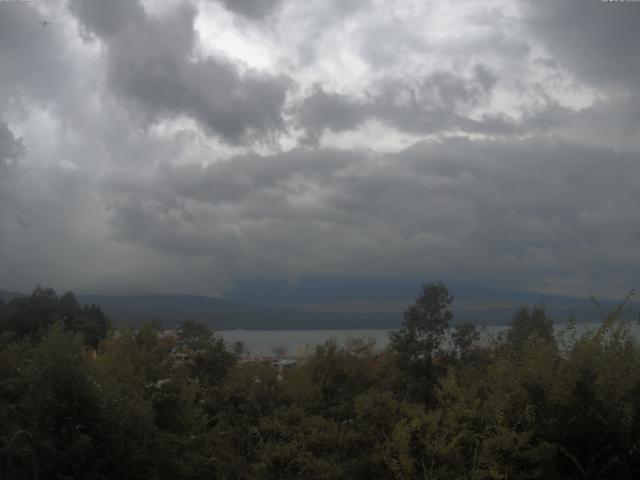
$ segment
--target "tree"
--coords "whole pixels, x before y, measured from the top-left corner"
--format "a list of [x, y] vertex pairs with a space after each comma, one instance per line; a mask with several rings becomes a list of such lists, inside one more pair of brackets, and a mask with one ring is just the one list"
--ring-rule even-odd
[[506, 334], [508, 343], [516, 349], [521, 349], [531, 336], [536, 335], [544, 340], [551, 341], [554, 339], [553, 330], [553, 322], [547, 318], [543, 307], [535, 305], [530, 311], [529, 307], [523, 307], [517, 311], [511, 322]]
[[439, 349], [446, 331], [453, 316], [449, 308], [454, 298], [443, 283], [435, 283], [431, 282], [423, 284], [421, 294], [416, 298], [415, 303], [405, 310], [403, 323], [401, 328], [391, 334], [391, 346], [399, 354], [405, 357], [410, 361], [429, 358]]
[[0, 320], [0, 331], [11, 332], [18, 338], [28, 338], [33, 343], [37, 343], [44, 337], [51, 326], [58, 322], [62, 324], [65, 330], [81, 334], [85, 345], [95, 348], [100, 340], [106, 338], [107, 334], [111, 327], [109, 319], [96, 305], [80, 306], [74, 294], [69, 292], [59, 297], [53, 289], [48, 288], [36, 287], [30, 296], [12, 299], [1, 311]]
[[455, 348], [457, 356], [463, 362], [470, 359], [477, 348], [478, 343], [480, 339], [480, 332], [474, 323], [470, 322], [465, 322], [455, 327], [451, 337], [453, 346]]
[[228, 350], [225, 342], [222, 337], [215, 335], [206, 325], [188, 319], [180, 326], [178, 337], [178, 347], [190, 350], [192, 354], [189, 368], [193, 376], [198, 377], [200, 381], [210, 385], [219, 384], [225, 377], [237, 360], [236, 355]]
[[205, 325], [199, 322], [192, 320], [187, 320], [183, 322], [178, 331], [178, 342], [183, 345], [195, 350], [206, 348], [212, 340], [213, 336], [213, 332]]
[[334, 340], [329, 340], [324, 344], [316, 347], [315, 354], [308, 359], [307, 364], [301, 368], [318, 390], [319, 398], [318, 406], [325, 416], [342, 421], [353, 417], [353, 401], [355, 397], [373, 386], [375, 380], [370, 369], [369, 360], [364, 357], [355, 355], [338, 346]]
[[408, 384], [408, 394], [417, 400], [429, 402], [433, 400], [433, 389], [435, 382], [435, 370], [433, 362], [433, 355], [439, 352], [445, 334], [453, 317], [450, 307], [453, 301], [453, 297], [446, 286], [440, 282], [429, 282], [422, 285], [422, 291], [413, 304], [405, 310], [402, 328], [390, 334], [391, 346], [396, 355], [396, 363], [399, 369], [409, 376], [411, 380]]
[[[79, 335], [73, 335], [65, 331], [62, 324], [56, 323], [35, 347], [22, 342], [21, 347], [14, 351], [15, 359], [3, 373], [2, 383], [8, 384], [3, 389], [1, 403], [6, 403], [5, 407], [11, 415], [7, 418], [10, 435], [19, 430], [24, 430], [33, 436], [34, 450], [38, 452], [41, 478], [61, 478], [71, 475], [75, 478], [96, 478], [91, 476], [98, 464], [97, 460], [100, 450], [99, 441], [95, 441], [96, 433], [101, 430], [98, 393], [96, 387], [86, 375], [87, 358], [83, 351], [82, 340]], [[9, 397], [12, 389], [19, 386]]]
[[0, 327], [4, 331], [9, 331], [14, 333], [17, 338], [27, 338], [33, 343], [39, 342], [56, 320], [62, 320], [60, 313], [60, 307], [56, 293], [51, 289], [42, 288], [38, 286], [29, 297], [16, 298], [9, 302], [3, 310], [3, 317], [0, 323]]

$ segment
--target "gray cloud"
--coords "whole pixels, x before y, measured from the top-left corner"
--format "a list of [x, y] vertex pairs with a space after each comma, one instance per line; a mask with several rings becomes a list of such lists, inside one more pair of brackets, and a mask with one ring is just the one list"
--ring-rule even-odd
[[282, 0], [261, 0], [257, 1], [253, 0], [220, 0], [223, 5], [228, 9], [233, 12], [252, 19], [258, 19], [263, 18], [273, 13], [282, 2]]
[[11, 225], [15, 222], [20, 225], [20, 218], [15, 216], [13, 205], [14, 200], [10, 192], [12, 186], [11, 182], [19, 165], [18, 161], [25, 153], [25, 148], [21, 138], [16, 138], [6, 123], [0, 122], [0, 245], [2, 245], [6, 232], [17, 225]]
[[[247, 156], [207, 167], [187, 166], [175, 170], [162, 165], [151, 180], [138, 188], [126, 187], [126, 200], [115, 202], [110, 224], [119, 241], [149, 246], [165, 254], [188, 259], [209, 259], [232, 278], [300, 276], [319, 274], [380, 275], [387, 271], [409, 274], [458, 274], [479, 280], [489, 269], [493, 280], [510, 286], [547, 288], [558, 278], [573, 278], [579, 271], [584, 277], [578, 289], [594, 285], [625, 288], [639, 280], [631, 273], [623, 279], [618, 270], [640, 262], [633, 248], [640, 232], [635, 204], [640, 194], [640, 169], [637, 155], [602, 149], [587, 148], [558, 139], [522, 141], [476, 141], [453, 139], [438, 143], [420, 143], [395, 155], [299, 150], [267, 157]], [[115, 199], [123, 199], [122, 190], [114, 189]]]
[[640, 57], [637, 51], [637, 46], [640, 41], [640, 30], [637, 25], [640, 20], [640, 8], [633, 2], [606, 2], [599, 0], [589, 0], [578, 2], [566, 0], [549, 0], [535, 1], [525, 0], [528, 7], [526, 21], [533, 32], [562, 63], [577, 73], [579, 78], [601, 85], [608, 85], [614, 88], [622, 86], [630, 87], [635, 90], [640, 80]]
[[213, 203], [222, 202], [235, 203], [249, 196], [254, 192], [265, 191], [282, 191], [296, 194], [303, 184], [309, 182], [318, 188], [330, 182], [331, 176], [343, 168], [350, 167], [360, 155], [353, 153], [329, 150], [317, 151], [294, 150], [265, 158], [254, 154], [240, 157], [202, 167], [193, 165], [177, 167], [165, 164], [160, 168], [161, 182], [170, 185], [173, 191], [186, 197]]
[[69, 59], [58, 32], [44, 28], [38, 23], [46, 18], [28, 3], [17, 5], [6, 2], [0, 2], [0, 85], [0, 110], [4, 112], [10, 107], [16, 108], [16, 102], [24, 102], [23, 107], [32, 102], [42, 106], [49, 106], [53, 97], [64, 95], [75, 86], [73, 63]]
[[434, 72], [415, 84], [396, 80], [385, 80], [378, 88], [379, 92], [375, 94], [369, 93], [362, 99], [336, 93], [327, 92], [320, 86], [316, 86], [312, 94], [303, 100], [296, 111], [300, 125], [306, 129], [308, 143], [314, 143], [325, 129], [336, 133], [355, 129], [369, 119], [375, 119], [406, 132], [426, 134], [454, 129], [475, 133], [513, 133], [516, 129], [514, 123], [502, 114], [483, 115], [480, 119], [469, 118], [470, 109], [484, 103], [490, 98], [493, 88], [498, 80], [495, 74], [481, 64], [474, 68], [473, 76], [469, 78], [456, 75], [446, 71]]
[[207, 133], [218, 135], [228, 142], [239, 144], [268, 139], [285, 128], [281, 111], [290, 82], [285, 76], [271, 76], [254, 71], [240, 74], [236, 66], [226, 61], [210, 57], [195, 62], [192, 57], [195, 43], [194, 21], [197, 10], [189, 3], [182, 4], [162, 18], [148, 16], [137, 2], [120, 2], [110, 15], [103, 17], [104, 1], [91, 0], [82, 2], [72, 2], [72, 10], [84, 27], [102, 38], [108, 46], [107, 71], [110, 88], [125, 102], [130, 102], [127, 108], [137, 113], [136, 118], [146, 124], [152, 124], [163, 118], [185, 115], [198, 121]]
[[[223, 15], [214, 32], [198, 37], [194, 23], [211, 21], [191, 3], [155, 4], [138, 1], [69, 0], [20, 5], [0, 4], [0, 288], [30, 289], [36, 282], [87, 291], [214, 293], [242, 279], [409, 275], [430, 278], [444, 276], [494, 285], [583, 294], [591, 289], [618, 295], [638, 283], [640, 106], [637, 96], [638, 61], [634, 51], [636, 6], [565, 2], [528, 3], [521, 19], [494, 2], [467, 18], [447, 17], [468, 28], [452, 32], [432, 19], [419, 2], [317, 1], [280, 7], [280, 2], [226, 2], [228, 8], [254, 22]], [[222, 44], [206, 46], [209, 51], [231, 52], [268, 66], [269, 75], [215, 56], [196, 57], [199, 46], [213, 37]], [[311, 148], [294, 147], [299, 127]], [[54, 24], [44, 29], [37, 21], [47, 18]], [[430, 139], [402, 148], [417, 137]], [[368, 149], [349, 150], [358, 141]], [[434, 36], [425, 24], [441, 28]], [[386, 153], [374, 150], [380, 139]]]
[[595, 101], [591, 105], [581, 108], [574, 108], [563, 106], [557, 101], [548, 99], [540, 105], [535, 108], [525, 110], [518, 125], [520, 131], [534, 136], [547, 135], [551, 134], [568, 138], [583, 145], [587, 148], [600, 148], [604, 147], [632, 152], [637, 152], [640, 147], [640, 102], [635, 95], [621, 93], [607, 98]]
[[135, 28], [139, 25], [144, 24], [146, 20], [146, 14], [142, 4], [137, 1], [123, 0], [113, 0], [108, 2], [77, 0], [69, 0], [69, 10], [81, 21], [81, 27], [86, 28], [86, 34], [93, 33], [103, 38], [109, 38], [113, 36], [117, 33], [127, 28]]
[[21, 138], [16, 138], [6, 123], [0, 122], [0, 173], [5, 169], [9, 168], [15, 165], [17, 161], [25, 152], [25, 148]]
[[[371, 6], [372, 0], [308, 0], [306, 3], [297, 3], [304, 6], [300, 10], [302, 15], [294, 17], [298, 28], [303, 28], [304, 34], [295, 44], [295, 49], [298, 57], [299, 67], [303, 68], [311, 66], [322, 58], [326, 48], [341, 48], [340, 41], [343, 37], [346, 25], [355, 18], [362, 19], [367, 15], [363, 15]], [[326, 43], [338, 42], [327, 47]], [[349, 42], [350, 38], [344, 38], [344, 42]]]

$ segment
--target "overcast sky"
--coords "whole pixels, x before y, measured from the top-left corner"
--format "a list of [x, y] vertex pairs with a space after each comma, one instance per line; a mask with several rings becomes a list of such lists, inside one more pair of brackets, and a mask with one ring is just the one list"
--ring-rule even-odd
[[402, 277], [447, 278], [535, 292], [620, 296], [640, 284], [640, 2], [603, 2], [599, 0], [458, 0], [452, 3], [423, 0], [32, 0], [27, 3], [0, 2], [0, 289], [29, 290], [37, 283], [82, 292], [160, 292], [220, 294], [238, 282], [337, 277]]

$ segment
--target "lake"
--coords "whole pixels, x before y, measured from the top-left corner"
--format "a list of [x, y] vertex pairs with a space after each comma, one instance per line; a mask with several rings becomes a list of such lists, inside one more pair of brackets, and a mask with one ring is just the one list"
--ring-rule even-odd
[[[224, 330], [218, 332], [229, 344], [241, 340], [249, 350], [250, 356], [274, 356], [274, 349], [286, 348], [286, 356], [293, 357], [302, 356], [310, 352], [318, 345], [322, 344], [330, 339], [334, 339], [338, 345], [344, 345], [349, 339], [366, 337], [375, 340], [375, 350], [383, 350], [389, 343], [389, 329], [359, 329], [357, 330]], [[505, 326], [490, 326], [483, 328], [483, 336], [485, 340], [491, 336], [497, 334], [506, 328]], [[597, 328], [598, 324], [577, 324], [575, 329], [579, 332]], [[640, 326], [633, 324], [632, 328], [636, 338], [640, 333]], [[554, 328], [558, 331], [563, 329], [565, 325], [558, 325]]]

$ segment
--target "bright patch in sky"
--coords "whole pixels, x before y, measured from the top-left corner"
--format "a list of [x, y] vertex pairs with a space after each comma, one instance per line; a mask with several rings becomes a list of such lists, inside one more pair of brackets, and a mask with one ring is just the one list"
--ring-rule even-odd
[[254, 68], [260, 70], [274, 70], [278, 60], [274, 51], [274, 46], [269, 37], [246, 22], [235, 21], [232, 15], [215, 2], [207, 1], [201, 1], [199, 11], [194, 27], [199, 37], [198, 52], [199, 56], [204, 57], [211, 55], [216, 56], [222, 56], [239, 63], [247, 68]]

